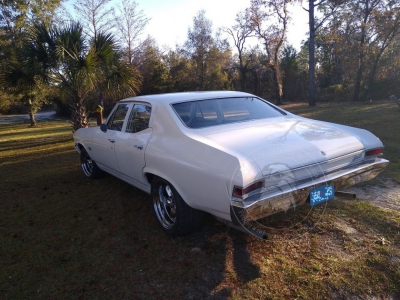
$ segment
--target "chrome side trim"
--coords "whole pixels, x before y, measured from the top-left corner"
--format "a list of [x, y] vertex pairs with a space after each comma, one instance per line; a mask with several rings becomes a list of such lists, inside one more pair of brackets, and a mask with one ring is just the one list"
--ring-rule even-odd
[[304, 204], [308, 199], [310, 192], [314, 187], [326, 184], [334, 184], [335, 192], [349, 187], [355, 184], [373, 179], [375, 177], [385, 169], [389, 162], [388, 160], [378, 158], [375, 162], [365, 163], [353, 168], [340, 170], [314, 180], [310, 182], [300, 184], [294, 187], [288, 187], [287, 189], [270, 194], [264, 199], [260, 193], [258, 200], [254, 196], [242, 201], [234, 199], [231, 202], [232, 209], [231, 214], [232, 221], [238, 222], [242, 224], [247, 221], [260, 219], [264, 217], [284, 211], [290, 208]]
[[360, 164], [360, 160], [364, 157], [363, 156], [365, 149], [363, 149], [347, 154], [321, 162], [318, 162], [306, 165], [291, 169], [280, 173], [283, 175], [294, 172], [309, 169], [313, 167], [317, 167], [319, 169], [323, 169], [323, 167], [328, 166], [333, 163], [341, 161], [348, 159], [352, 157], [356, 159], [354, 159], [350, 162], [344, 162], [343, 164], [329, 168], [324, 170], [325, 173], [330, 172], [346, 167], [350, 167], [357, 164]]

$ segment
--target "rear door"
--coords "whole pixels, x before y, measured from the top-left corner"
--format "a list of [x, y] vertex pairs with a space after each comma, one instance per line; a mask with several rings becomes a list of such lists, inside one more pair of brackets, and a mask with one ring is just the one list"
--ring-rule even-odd
[[137, 182], [146, 183], [144, 177], [143, 179], [142, 171], [145, 166], [145, 150], [152, 134], [152, 130], [149, 125], [151, 114], [151, 105], [144, 103], [135, 103], [126, 121], [126, 125], [123, 132], [119, 132], [117, 142], [115, 145], [116, 158], [119, 166], [120, 172]]

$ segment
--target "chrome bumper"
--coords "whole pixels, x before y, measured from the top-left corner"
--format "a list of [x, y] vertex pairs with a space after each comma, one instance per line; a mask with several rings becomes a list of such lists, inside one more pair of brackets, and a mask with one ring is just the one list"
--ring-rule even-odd
[[303, 184], [297, 185], [283, 190], [268, 194], [268, 196], [259, 195], [257, 200], [254, 196], [242, 201], [231, 200], [231, 218], [233, 223], [237, 225], [242, 224], [248, 221], [260, 219], [267, 216], [288, 210], [289, 208], [298, 206], [306, 203], [309, 198], [310, 191], [317, 186], [328, 184], [334, 185], [335, 192], [339, 190], [344, 189], [361, 182], [367, 181], [372, 179], [385, 169], [389, 162], [384, 159], [377, 159], [376, 161], [362, 164], [352, 168], [340, 170]]

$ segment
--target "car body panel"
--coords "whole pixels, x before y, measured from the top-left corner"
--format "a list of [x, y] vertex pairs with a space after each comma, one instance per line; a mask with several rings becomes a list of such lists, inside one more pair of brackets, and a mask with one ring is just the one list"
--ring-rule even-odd
[[123, 132], [118, 132], [117, 141], [115, 145], [115, 153], [116, 159], [118, 163], [119, 171], [123, 174], [142, 184], [146, 184], [146, 180], [143, 174], [143, 169], [146, 163], [145, 160], [145, 154], [147, 145], [150, 139], [152, 134], [152, 128], [148, 128], [143, 131], [134, 134]]
[[[269, 150], [266, 148], [272, 148], [276, 145], [284, 145], [288, 147], [293, 151], [302, 151], [308, 154], [312, 162], [327, 160], [360, 150], [364, 148], [363, 144], [354, 136], [344, 131], [339, 130], [334, 127], [323, 124], [317, 124], [313, 122], [300, 120], [288, 117], [281, 117], [264, 120], [261, 125], [257, 124], [244, 128], [227, 130], [216, 133], [207, 133], [207, 137], [227, 147], [235, 150], [246, 156], [253, 157], [258, 149]], [[288, 166], [294, 168], [299, 167], [299, 165], [294, 164]], [[325, 154], [321, 155], [322, 150]], [[302, 164], [305, 162], [296, 162]]]
[[[296, 179], [296, 186], [308, 187], [311, 182], [324, 182], [323, 177], [338, 180], [335, 176], [348, 175], [351, 170], [356, 170], [359, 174], [367, 164], [364, 155], [367, 149], [383, 148], [381, 141], [370, 132], [360, 129], [347, 126], [307, 119], [287, 112], [269, 102], [268, 105], [280, 111], [282, 116], [266, 119], [252, 120], [195, 129], [187, 127], [172, 106], [175, 103], [205, 99], [220, 99], [232, 97], [256, 97], [246, 92], [195, 92], [142, 96], [125, 99], [118, 102], [132, 105], [127, 113], [122, 131], [103, 132], [97, 127], [81, 129], [74, 134], [75, 143], [80, 147], [84, 147], [101, 169], [149, 193], [151, 189], [150, 177], [158, 176], [170, 182], [190, 207], [208, 212], [225, 220], [232, 221], [232, 207], [256, 207], [255, 203], [264, 201], [273, 194], [274, 188], [278, 187], [286, 191], [293, 187], [289, 181]], [[124, 133], [128, 116], [134, 105], [140, 103], [151, 105], [151, 114], [148, 129], [134, 133]], [[245, 187], [259, 180], [263, 180], [263, 191], [251, 205], [233, 196], [234, 186]], [[371, 160], [367, 168], [383, 169], [387, 161], [382, 160], [379, 167], [371, 167]], [[286, 178], [275, 178], [275, 174], [284, 174]], [[377, 176], [378, 171], [370, 173]], [[135, 145], [143, 148], [138, 149]]]
[[110, 130], [104, 133], [98, 128], [93, 135], [91, 151], [89, 154], [96, 161], [100, 164], [105, 166], [115, 171], [119, 171], [118, 163], [116, 158], [115, 151], [115, 141], [119, 139], [120, 132]]

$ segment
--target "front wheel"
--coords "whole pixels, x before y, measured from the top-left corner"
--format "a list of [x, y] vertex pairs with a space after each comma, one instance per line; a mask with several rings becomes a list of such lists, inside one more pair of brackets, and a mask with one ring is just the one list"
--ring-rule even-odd
[[85, 149], [84, 148], [81, 150], [80, 157], [81, 167], [84, 174], [88, 177], [92, 179], [99, 178], [103, 175], [103, 172], [91, 158]]
[[153, 209], [158, 222], [166, 234], [173, 236], [183, 235], [198, 228], [202, 225], [203, 215], [202, 211], [194, 209], [187, 205], [172, 185], [164, 179], [155, 176], [152, 182], [151, 191], [153, 202]]

